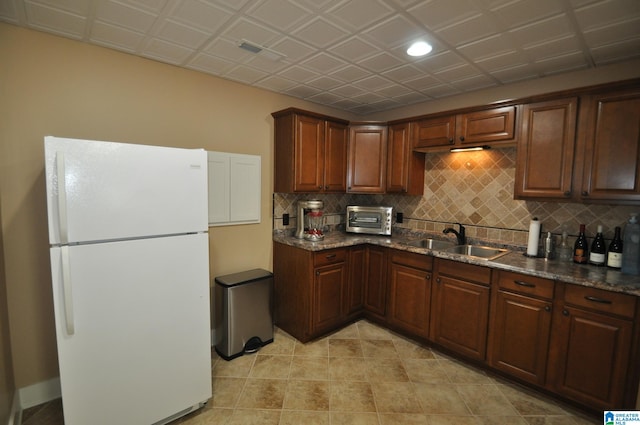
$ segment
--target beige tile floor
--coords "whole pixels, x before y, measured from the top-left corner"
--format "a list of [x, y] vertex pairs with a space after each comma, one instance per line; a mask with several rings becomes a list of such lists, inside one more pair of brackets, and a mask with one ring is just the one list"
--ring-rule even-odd
[[[359, 321], [331, 335], [305, 345], [276, 328], [275, 341], [253, 355], [242, 356], [228, 362], [214, 355], [212, 362], [213, 399], [205, 408], [175, 422], [181, 425], [225, 424], [288, 425], [369, 425], [412, 424], [435, 425], [577, 425], [602, 423], [600, 419], [586, 416], [539, 394], [496, 378], [366, 321]], [[30, 412], [22, 425], [61, 425], [60, 402], [52, 402], [53, 407], [41, 406], [42, 421], [38, 420], [38, 412]]]

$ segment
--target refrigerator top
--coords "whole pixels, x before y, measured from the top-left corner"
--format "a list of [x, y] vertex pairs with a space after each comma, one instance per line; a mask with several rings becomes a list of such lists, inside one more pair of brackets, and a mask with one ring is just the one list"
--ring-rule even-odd
[[204, 232], [208, 229], [207, 159], [206, 152], [201, 149], [187, 149], [63, 138], [47, 136], [45, 140], [45, 168], [50, 245], [61, 245]]

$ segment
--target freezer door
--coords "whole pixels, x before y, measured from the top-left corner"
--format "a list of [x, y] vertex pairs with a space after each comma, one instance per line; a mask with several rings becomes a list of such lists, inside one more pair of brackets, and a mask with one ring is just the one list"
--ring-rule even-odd
[[172, 148], [119, 143], [45, 137], [45, 165], [50, 243], [54, 245], [69, 243], [112, 240], [203, 231], [208, 227], [207, 157], [205, 150]]
[[[152, 424], [211, 398], [211, 359], [208, 260], [208, 238], [206, 234], [191, 235], [76, 246], [51, 248], [51, 256], [56, 329], [65, 425]], [[70, 280], [65, 286], [64, 275]]]

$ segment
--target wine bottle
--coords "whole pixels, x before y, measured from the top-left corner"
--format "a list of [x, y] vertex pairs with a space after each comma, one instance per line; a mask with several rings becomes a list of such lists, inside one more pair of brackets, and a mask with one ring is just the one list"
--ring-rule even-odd
[[574, 263], [582, 264], [586, 264], [588, 261], [588, 245], [587, 240], [585, 234], [585, 225], [580, 223], [580, 228], [579, 235], [575, 242], [574, 246], [573, 255], [573, 259]]
[[592, 243], [590, 252], [589, 257], [589, 263], [596, 266], [604, 266], [606, 257], [606, 247], [602, 231], [604, 226], [598, 224], [596, 235]]
[[621, 227], [615, 227], [614, 236], [613, 240], [609, 246], [609, 250], [607, 261], [607, 266], [611, 268], [617, 269], [621, 269], [622, 261], [623, 243], [621, 237]]

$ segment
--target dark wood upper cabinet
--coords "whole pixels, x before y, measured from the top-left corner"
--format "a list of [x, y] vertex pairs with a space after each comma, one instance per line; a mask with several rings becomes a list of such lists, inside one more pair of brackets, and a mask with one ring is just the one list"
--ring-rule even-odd
[[427, 118], [418, 120], [411, 123], [411, 129], [413, 136], [413, 148], [430, 148], [448, 146], [454, 145], [455, 141], [455, 128], [456, 116], [453, 115], [439, 117]]
[[275, 127], [274, 191], [287, 193], [296, 192], [303, 192], [345, 193], [346, 187], [348, 122], [290, 108], [273, 114]]
[[511, 105], [449, 115], [422, 118], [412, 122], [413, 148], [425, 152], [442, 150], [444, 148], [459, 147], [473, 145], [484, 145], [511, 144], [515, 143], [516, 135], [516, 114], [517, 106]]
[[386, 184], [387, 125], [351, 125], [350, 130], [348, 148], [347, 187], [347, 192], [356, 193], [385, 193]]
[[475, 145], [494, 142], [513, 141], [516, 134], [516, 106], [507, 106], [457, 115], [456, 130], [458, 141], [462, 145]]
[[516, 199], [533, 198], [555, 198], [566, 199], [572, 196], [572, 182], [575, 146], [575, 130], [578, 99], [574, 97], [524, 105], [522, 109], [522, 122], [517, 151], [516, 170], [514, 190]]
[[399, 193], [411, 195], [423, 195], [424, 189], [425, 154], [412, 151], [412, 144], [410, 136], [410, 123], [402, 123], [389, 126], [388, 134], [386, 193]]
[[582, 176], [582, 188], [580, 195], [583, 201], [595, 200], [640, 201], [640, 88], [632, 90], [588, 96], [585, 100], [586, 105], [584, 117], [585, 131], [584, 138], [584, 168]]

